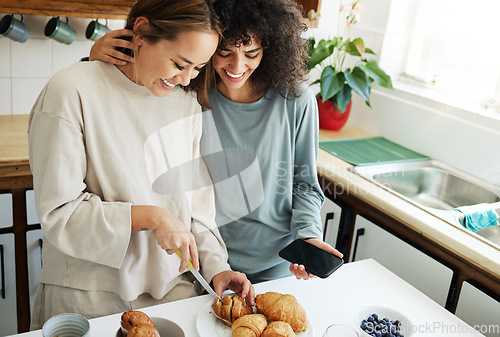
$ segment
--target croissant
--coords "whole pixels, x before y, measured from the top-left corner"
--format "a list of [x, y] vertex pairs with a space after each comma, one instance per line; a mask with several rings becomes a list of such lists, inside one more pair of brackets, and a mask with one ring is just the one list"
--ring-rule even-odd
[[277, 293], [278, 292], [265, 292], [267, 293], [256, 295], [256, 302], [257, 312], [265, 315], [269, 319], [273, 321], [282, 321], [288, 323], [295, 332], [305, 331], [308, 324], [306, 313], [305, 311], [293, 295]]
[[234, 321], [232, 325], [232, 337], [260, 337], [265, 329], [267, 325], [267, 320], [265, 316], [261, 314], [249, 314], [241, 317]]
[[212, 306], [214, 313], [222, 322], [228, 326], [232, 326], [233, 322], [242, 316], [246, 315], [253, 314], [253, 309], [247, 305], [243, 299], [237, 295], [233, 294], [222, 297], [222, 300], [218, 299], [214, 300]]
[[272, 321], [266, 328], [261, 336], [262, 337], [295, 337], [297, 336], [294, 332], [292, 328], [288, 323], [281, 321]]

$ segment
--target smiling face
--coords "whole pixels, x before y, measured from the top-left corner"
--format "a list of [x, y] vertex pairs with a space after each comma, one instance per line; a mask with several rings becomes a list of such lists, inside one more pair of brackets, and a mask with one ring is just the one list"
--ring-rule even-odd
[[189, 31], [179, 33], [175, 40], [162, 40], [153, 44], [148, 43], [138, 36], [134, 37], [134, 43], [138, 46], [135, 57], [135, 64], [129, 64], [120, 68], [125, 74], [130, 79], [139, 85], [143, 85], [157, 97], [163, 97], [169, 94], [173, 88], [177, 85], [187, 86], [191, 80], [197, 76], [201, 70], [209, 61], [217, 47], [218, 41], [218, 35], [214, 32]]
[[250, 78], [255, 69], [259, 66], [263, 56], [263, 49], [259, 40], [252, 37], [251, 42], [248, 46], [242, 45], [238, 47], [233, 44], [228, 44], [222, 49], [218, 49], [214, 56], [214, 67], [220, 78], [218, 88], [221, 93], [228, 98], [234, 101], [248, 101], [253, 95], [250, 83]]

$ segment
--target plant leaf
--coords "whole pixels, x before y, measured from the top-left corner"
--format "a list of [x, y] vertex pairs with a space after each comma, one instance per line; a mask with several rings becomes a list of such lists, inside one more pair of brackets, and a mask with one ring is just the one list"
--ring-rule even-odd
[[375, 60], [368, 60], [365, 65], [360, 65], [359, 67], [363, 69], [363, 71], [379, 85], [386, 88], [393, 89], [392, 82], [390, 76], [385, 73], [385, 71], [380, 68], [378, 64]]
[[345, 112], [347, 106], [351, 100], [352, 98], [352, 92], [351, 88], [347, 85], [345, 85], [337, 94], [334, 98], [334, 101], [337, 108], [343, 113]]
[[374, 51], [369, 48], [365, 48], [365, 53], [370, 53], [368, 54], [376, 55]]
[[317, 64], [321, 63], [323, 60], [332, 55], [334, 48], [335, 44], [331, 41], [321, 40], [316, 47], [313, 47], [309, 49], [310, 59], [309, 64], [309, 68], [310, 70], [314, 68]]
[[346, 80], [349, 86], [358, 94], [368, 103], [370, 94], [370, 84], [368, 80], [367, 74], [359, 67], [361, 66], [356, 66], [351, 72], [350, 69], [345, 69], [344, 73]]
[[363, 55], [365, 52], [365, 44], [361, 38], [359, 37], [353, 40], [352, 41], [352, 45], [353, 43], [355, 47], [358, 51], [360, 55]]
[[348, 43], [346, 47], [346, 51], [350, 54], [356, 56], [362, 56], [365, 52], [365, 48], [364, 41], [360, 38], [356, 38]]
[[332, 98], [335, 94], [341, 90], [344, 85], [345, 81], [344, 74], [342, 73], [335, 73], [333, 66], [326, 66], [321, 75], [320, 81], [321, 85], [321, 95], [324, 100], [328, 100]]
[[309, 39], [307, 41], [307, 46], [306, 44], [307, 51], [309, 56], [312, 55], [313, 51], [314, 51], [314, 47], [316, 43], [315, 38], [313, 37], [309, 37]]

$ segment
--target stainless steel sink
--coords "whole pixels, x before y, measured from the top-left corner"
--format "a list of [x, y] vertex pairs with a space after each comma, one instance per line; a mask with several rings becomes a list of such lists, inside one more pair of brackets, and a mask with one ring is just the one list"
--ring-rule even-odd
[[[500, 188], [494, 185], [483, 181], [473, 176], [435, 160], [425, 160], [399, 163], [379, 164], [364, 166], [357, 166], [350, 168], [350, 170], [384, 188], [395, 193], [422, 208], [426, 209], [447, 220], [455, 219], [456, 215], [451, 214], [456, 207], [473, 205], [483, 203], [498, 203], [500, 199]], [[476, 232], [480, 235], [495, 243], [500, 245], [500, 226], [494, 226]]]

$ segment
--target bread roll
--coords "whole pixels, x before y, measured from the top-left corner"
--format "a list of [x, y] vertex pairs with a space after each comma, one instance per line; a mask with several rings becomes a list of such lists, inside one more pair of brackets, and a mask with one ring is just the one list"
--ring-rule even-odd
[[147, 324], [141, 324], [139, 325], [133, 326], [128, 332], [128, 337], [160, 337], [160, 335], [156, 328], [154, 326]]
[[261, 336], [262, 337], [295, 337], [297, 336], [294, 332], [292, 328], [288, 323], [280, 321], [272, 321], [266, 328]]
[[234, 321], [232, 325], [232, 337], [260, 337], [265, 329], [267, 325], [267, 320], [265, 316], [261, 314], [249, 314], [241, 317]]
[[265, 292], [267, 293], [256, 295], [256, 302], [257, 312], [265, 315], [269, 320], [276, 321], [282, 321], [288, 323], [292, 327], [293, 331], [298, 332], [305, 331], [308, 324], [306, 313], [302, 306], [301, 306], [293, 295], [277, 293], [278, 292]]
[[245, 301], [238, 295], [233, 294], [222, 297], [222, 300], [217, 299], [213, 302], [212, 306], [214, 313], [222, 322], [228, 326], [232, 326], [233, 322], [242, 316], [246, 315], [253, 314], [253, 309], [247, 305]]
[[137, 326], [143, 324], [150, 325], [155, 327], [154, 322], [150, 319], [148, 315], [140, 311], [131, 310], [122, 314], [121, 319], [121, 328], [123, 337], [127, 337], [129, 331], [133, 326]]

